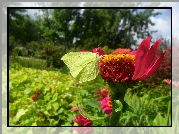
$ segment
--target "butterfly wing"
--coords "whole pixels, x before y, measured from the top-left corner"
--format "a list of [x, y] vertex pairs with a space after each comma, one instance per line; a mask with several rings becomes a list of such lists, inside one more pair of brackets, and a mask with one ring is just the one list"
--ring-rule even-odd
[[83, 82], [91, 80], [96, 77], [97, 66], [96, 65], [96, 54], [91, 52], [72, 52], [65, 54], [62, 58], [62, 59], [67, 66], [70, 70], [71, 75], [75, 78], [76, 78], [81, 82]]
[[89, 63], [81, 70], [76, 79], [80, 82], [83, 82], [90, 81], [94, 79], [95, 79], [98, 74], [98, 67], [96, 59], [92, 60], [94, 61], [87, 62]]

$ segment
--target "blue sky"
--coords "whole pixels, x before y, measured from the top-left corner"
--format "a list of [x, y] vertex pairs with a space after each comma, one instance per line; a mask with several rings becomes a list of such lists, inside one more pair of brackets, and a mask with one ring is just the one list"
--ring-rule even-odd
[[[155, 17], [151, 17], [152, 22], [156, 23], [155, 24], [155, 26], [149, 26], [149, 30], [158, 30], [158, 32], [153, 34], [153, 38], [156, 39], [161, 37], [162, 35], [162, 37], [168, 39], [171, 43], [171, 10], [167, 9], [155, 9], [156, 13], [158, 11], [162, 13], [162, 15], [159, 15]], [[178, 6], [179, 8], [179, 3], [175, 2], [160, 2], [160, 5], [158, 6], [164, 7], [164, 6], [168, 7], [172, 7], [172, 11], [173, 15], [172, 18], [173, 18], [172, 22], [172, 26], [176, 28], [172, 31], [173, 36], [177, 36], [178, 38], [179, 34], [179, 33], [177, 29], [179, 29], [178, 26], [178, 21], [175, 20], [179, 17], [176, 17], [179, 11]], [[25, 7], [31, 6], [35, 6], [34, 3], [26, 2], [22, 2], [22, 6], [27, 6]], [[142, 4], [143, 6], [148, 5], [152, 2], [142, 2]], [[137, 41], [139, 42], [140, 43], [142, 39]]]

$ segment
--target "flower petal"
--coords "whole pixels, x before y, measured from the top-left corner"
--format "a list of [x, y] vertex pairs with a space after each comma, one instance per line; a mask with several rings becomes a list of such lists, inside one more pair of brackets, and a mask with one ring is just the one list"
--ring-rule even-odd
[[161, 41], [162, 40], [157, 40], [152, 46], [149, 50], [145, 55], [143, 59], [142, 64], [140, 66], [140, 72], [138, 74], [138, 78], [145, 74], [149, 68], [153, 65], [155, 61], [153, 60], [155, 60], [159, 45], [160, 45]]
[[156, 72], [164, 58], [165, 53], [170, 49], [167, 49], [162, 55], [158, 57], [158, 58], [155, 62], [155, 63], [151, 65], [143, 75], [139, 78], [138, 79], [138, 80], [142, 80], [146, 78], [151, 75], [152, 75]]
[[105, 52], [100, 48], [94, 48], [93, 51], [93, 53], [98, 53], [101, 57], [101, 55], [105, 55]]
[[143, 60], [145, 56], [145, 55], [148, 51], [150, 47], [150, 45], [151, 37], [147, 37], [149, 38], [145, 38], [141, 43], [136, 53], [135, 60], [135, 71], [133, 77], [134, 81], [136, 79], [140, 71], [140, 68], [143, 62]]
[[141, 66], [143, 63], [143, 61], [147, 52], [149, 51], [151, 39], [153, 38], [149, 37], [147, 38], [145, 38], [141, 43], [136, 53], [135, 58], [135, 69], [134, 74], [132, 79], [135, 80], [139, 77], [141, 76], [139, 76], [141, 73]]
[[136, 55], [136, 52], [138, 51], [132, 51], [128, 53], [131, 55]]

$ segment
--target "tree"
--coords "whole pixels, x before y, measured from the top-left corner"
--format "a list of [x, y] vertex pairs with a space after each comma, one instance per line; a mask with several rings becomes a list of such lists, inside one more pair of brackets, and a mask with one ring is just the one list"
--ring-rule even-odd
[[149, 24], [154, 26], [154, 24], [150, 19], [149, 17], [158, 15], [161, 13], [154, 13], [154, 9], [147, 9], [143, 11], [139, 12], [138, 11], [137, 9], [85, 9], [83, 12], [74, 23], [74, 28], [76, 33], [78, 33], [78, 38], [81, 39], [76, 42], [79, 46], [83, 46], [88, 48], [97, 47], [97, 46], [100, 42], [102, 47], [106, 45], [114, 49], [118, 47], [125, 47], [129, 48], [133, 45], [136, 45], [136, 39], [134, 39], [135, 34], [139, 40], [140, 37], [141, 38], [145, 38], [143, 37], [150, 36], [153, 32], [157, 32], [155, 31], [150, 31], [149, 33], [148, 28]]
[[19, 28], [17, 24], [16, 26], [16, 21], [19, 20], [23, 20], [24, 16], [24, 13], [26, 13], [26, 10], [24, 9], [9, 9], [9, 31], [10, 37], [11, 35], [15, 37], [15, 35], [18, 33], [16, 33], [18, 28]]
[[73, 32], [72, 31], [72, 25], [75, 21], [77, 16], [79, 15], [79, 11], [81, 10], [77, 9], [57, 9], [53, 11], [52, 16], [54, 22], [55, 22], [57, 34], [59, 36], [58, 40], [60, 44], [66, 45], [66, 46], [69, 50], [69, 48], [73, 46], [71, 46], [73, 42], [75, 36]]
[[22, 44], [25, 48], [27, 43], [33, 41], [37, 41], [39, 38], [39, 29], [37, 25], [36, 24], [36, 20], [33, 20], [29, 15], [25, 14], [23, 14], [27, 11], [23, 9], [10, 9], [9, 12], [9, 35], [14, 37], [17, 43]]

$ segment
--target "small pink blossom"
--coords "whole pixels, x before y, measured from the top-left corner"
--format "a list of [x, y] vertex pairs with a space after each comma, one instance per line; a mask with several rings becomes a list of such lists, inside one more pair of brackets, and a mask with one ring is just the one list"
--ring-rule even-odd
[[107, 114], [111, 114], [112, 110], [112, 105], [111, 98], [107, 97], [105, 98], [101, 101], [100, 107], [104, 110], [104, 112]]
[[79, 107], [77, 105], [76, 107], [72, 107], [70, 110], [74, 112], [78, 111], [79, 109]]
[[94, 48], [93, 51], [93, 53], [98, 53], [101, 57], [101, 55], [105, 55], [105, 52], [100, 48]]
[[90, 126], [94, 123], [89, 119], [84, 117], [84, 116], [80, 114], [79, 113], [73, 121], [74, 123], [75, 121], [78, 125], [79, 126]]
[[163, 81], [168, 84], [170, 85], [171, 84], [171, 80], [167, 79], [164, 79]]

